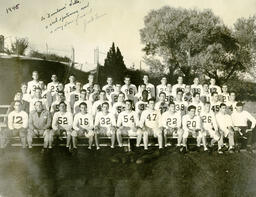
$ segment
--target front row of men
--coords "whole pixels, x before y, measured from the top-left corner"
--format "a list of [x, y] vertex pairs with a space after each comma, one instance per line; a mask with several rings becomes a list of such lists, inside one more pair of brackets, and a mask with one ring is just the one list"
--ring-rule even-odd
[[[229, 146], [229, 151], [232, 153], [239, 139], [247, 139], [248, 150], [251, 151], [252, 139], [252, 131], [255, 126], [256, 120], [247, 111], [243, 111], [243, 103], [237, 102], [236, 109], [230, 116], [226, 112], [226, 106], [223, 102], [220, 106], [220, 111], [215, 115], [210, 109], [210, 103], [206, 102], [200, 116], [196, 116], [196, 106], [190, 105], [187, 110], [189, 112], [183, 116], [179, 113], [175, 111], [175, 102], [169, 102], [169, 109], [161, 115], [160, 110], [155, 110], [155, 99], [148, 99], [148, 108], [144, 110], [139, 118], [137, 113], [132, 110], [132, 100], [125, 100], [125, 110], [118, 115], [117, 120], [114, 114], [109, 112], [109, 103], [105, 101], [102, 105], [102, 111], [98, 112], [94, 118], [92, 114], [87, 112], [87, 104], [83, 101], [79, 106], [80, 112], [73, 117], [72, 113], [67, 111], [67, 106], [65, 102], [60, 102], [58, 112], [54, 113], [53, 118], [50, 112], [44, 109], [41, 100], [34, 103], [35, 110], [29, 114], [21, 110], [21, 105], [20, 101], [15, 101], [14, 106], [14, 110], [8, 116], [8, 126], [13, 135], [20, 137], [24, 149], [27, 141], [29, 148], [32, 148], [32, 138], [44, 136], [44, 152], [47, 148], [52, 149], [54, 136], [58, 136], [61, 140], [66, 135], [66, 147], [70, 150], [73, 143], [73, 149], [77, 150], [77, 137], [84, 136], [89, 139], [89, 149], [91, 149], [94, 138], [95, 140], [96, 150], [100, 149], [99, 142], [99, 136], [106, 136], [111, 138], [111, 148], [114, 148], [115, 138], [117, 137], [118, 144], [121, 148], [123, 144], [122, 140], [123, 136], [133, 137], [136, 138], [136, 147], [139, 147], [143, 137], [144, 149], [148, 150], [148, 139], [150, 135], [158, 139], [159, 149], [163, 149], [163, 144], [168, 147], [168, 137], [177, 137], [177, 150], [187, 152], [187, 138], [190, 137], [196, 138], [198, 149], [203, 143], [204, 151], [208, 151], [216, 142], [218, 145], [218, 153], [223, 154], [223, 138], [228, 138]], [[206, 139], [208, 135], [211, 139], [211, 143], [207, 145]], [[249, 129], [247, 123], [248, 119], [252, 123]]]

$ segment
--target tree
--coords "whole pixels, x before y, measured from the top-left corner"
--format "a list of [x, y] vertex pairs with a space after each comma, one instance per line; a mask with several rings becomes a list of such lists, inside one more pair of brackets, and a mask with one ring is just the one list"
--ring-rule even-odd
[[114, 78], [113, 79], [117, 81], [121, 81], [123, 79], [125, 71], [126, 71], [126, 67], [124, 63], [123, 57], [119, 48], [118, 47], [116, 48], [114, 43], [113, 43], [107, 54], [107, 56], [104, 63], [104, 69], [106, 76], [110, 76]]
[[23, 38], [16, 38], [15, 43], [14, 41], [11, 45], [11, 53], [18, 55], [24, 55], [27, 48], [28, 48], [28, 44], [29, 44], [27, 39]]
[[239, 43], [236, 38], [232, 36], [232, 31], [224, 25], [220, 19], [213, 14], [211, 10], [198, 11], [179, 8], [173, 8], [166, 6], [158, 10], [151, 11], [144, 19], [144, 23], [145, 27], [140, 30], [141, 41], [145, 46], [143, 49], [148, 56], [150, 55], [156, 58], [160, 57], [161, 62], [169, 69], [169, 74], [172, 78], [177, 73], [185, 76], [190, 79], [197, 75], [203, 76], [202, 74], [216, 79], [218, 83], [224, 82], [237, 73], [245, 70], [243, 62], [239, 58], [244, 51], [240, 50]]

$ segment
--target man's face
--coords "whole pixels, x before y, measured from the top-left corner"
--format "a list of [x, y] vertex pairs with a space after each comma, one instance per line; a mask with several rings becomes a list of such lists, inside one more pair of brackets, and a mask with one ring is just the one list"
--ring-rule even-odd
[[215, 79], [212, 78], [210, 81], [211, 86], [212, 85], [215, 85], [216, 82]]
[[149, 107], [149, 109], [153, 110], [155, 106], [155, 102], [153, 101], [149, 101], [149, 105], [148, 103]]
[[76, 85], [76, 90], [81, 90], [81, 83], [77, 82]]
[[53, 82], [57, 82], [57, 76], [56, 75], [52, 75], [51, 79]]
[[93, 90], [94, 88], [95, 93], [96, 92], [100, 91], [100, 86], [97, 84], [95, 84]]
[[61, 84], [58, 84], [58, 88], [56, 88], [60, 91], [62, 91], [64, 89], [63, 84], [59, 83]]
[[18, 92], [15, 96], [15, 100], [22, 100], [22, 93]]
[[74, 83], [75, 81], [75, 77], [74, 76], [70, 76], [69, 79], [70, 83]]
[[88, 78], [89, 83], [93, 83], [94, 79], [94, 76], [93, 75], [89, 75]]
[[102, 110], [103, 112], [107, 112], [109, 108], [110, 107], [106, 104], [103, 104], [102, 106]]
[[61, 112], [65, 112], [66, 110], [66, 105], [63, 103], [62, 102], [59, 106], [60, 113]]
[[220, 112], [225, 113], [226, 113], [226, 106], [222, 106], [220, 109]]
[[37, 72], [33, 72], [32, 74], [32, 78], [35, 80], [38, 80], [39, 77]]
[[43, 81], [39, 81], [39, 86], [42, 90], [46, 87], [45, 86]]
[[119, 94], [118, 97], [118, 101], [120, 102], [124, 102], [124, 95], [123, 94]]
[[208, 104], [205, 104], [204, 108], [207, 113], [210, 112], [210, 104], [206, 103]]
[[146, 90], [146, 86], [144, 85], [145, 84], [141, 85], [141, 92], [144, 90]]
[[166, 85], [167, 83], [167, 79], [165, 77], [161, 79], [161, 83], [162, 85]]
[[121, 90], [121, 85], [120, 84], [116, 84], [115, 88], [116, 86], [116, 92], [120, 92]]
[[124, 82], [126, 85], [130, 85], [130, 78], [125, 78]]
[[43, 108], [43, 107], [41, 102], [36, 102], [35, 104], [35, 108], [37, 112], [41, 112]]
[[243, 110], [243, 106], [236, 106], [236, 110], [239, 112], [242, 112]]
[[63, 93], [58, 93], [57, 96], [58, 94], [57, 98], [58, 100], [63, 101], [65, 100], [65, 97]]
[[21, 103], [17, 102], [15, 102], [14, 106], [14, 110], [19, 112], [20, 110], [21, 112]]
[[87, 109], [86, 104], [85, 106], [84, 104], [80, 106], [80, 110], [82, 113], [86, 113]]
[[172, 90], [172, 85], [171, 84], [167, 84], [167, 88], [168, 92], [171, 92]]
[[190, 92], [191, 88], [190, 85], [186, 85], [185, 90], [186, 92]]
[[126, 102], [125, 105], [126, 110], [131, 110], [132, 108], [132, 104], [130, 102]]
[[159, 100], [162, 102], [164, 102], [166, 98], [165, 94], [160, 94], [159, 96]]
[[204, 84], [203, 87], [204, 91], [207, 92], [208, 92], [209, 86], [206, 84]]
[[192, 109], [188, 112], [190, 117], [194, 117], [195, 115], [195, 111], [197, 110], [194, 109]]
[[198, 78], [194, 78], [194, 84], [198, 85], [199, 83], [199, 79]]
[[101, 92], [99, 96], [100, 98], [100, 100], [105, 100], [105, 96], [106, 96], [104, 92]]
[[218, 94], [214, 94], [213, 96], [213, 100], [217, 102], [219, 97], [218, 98]]
[[175, 104], [170, 104], [169, 108], [169, 112], [170, 110], [173, 114], [175, 111]]
[[36, 89], [35, 94], [36, 99], [37, 98], [41, 98], [41, 94], [42, 94], [40, 89]]
[[228, 91], [228, 87], [226, 85], [222, 87], [222, 91], [226, 93]]
[[86, 92], [84, 91], [83, 90], [80, 94], [80, 98], [83, 100], [87, 99], [86, 98]]
[[110, 85], [114, 84], [113, 83], [113, 79], [112, 78], [108, 78], [107, 80], [107, 84]]
[[183, 78], [182, 77], [178, 77], [177, 82], [178, 80], [178, 84], [182, 84], [183, 82]]
[[198, 94], [196, 94], [194, 98], [196, 102], [197, 100], [197, 102], [200, 101], [200, 95]]
[[143, 79], [144, 83], [148, 83], [149, 78], [148, 77], [147, 75], [144, 75]]
[[143, 91], [142, 94], [142, 98], [145, 100], [149, 99], [148, 98], [148, 92], [147, 91]]
[[177, 94], [177, 98], [180, 100], [182, 100], [183, 94], [182, 92], [178, 92]]
[[230, 99], [231, 101], [235, 101], [236, 96], [235, 93], [231, 93], [230, 95]]
[[27, 90], [27, 84], [26, 86], [25, 84], [21, 86], [21, 89], [24, 94]]

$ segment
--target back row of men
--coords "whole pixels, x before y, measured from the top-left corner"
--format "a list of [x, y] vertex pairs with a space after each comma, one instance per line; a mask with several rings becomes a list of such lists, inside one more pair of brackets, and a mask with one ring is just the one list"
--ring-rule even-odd
[[[138, 94], [136, 86], [130, 84], [130, 77], [125, 77], [125, 85], [121, 87], [117, 83], [115, 88], [112, 84], [112, 79], [108, 78], [108, 83], [101, 91], [98, 86], [94, 84], [93, 89], [85, 87], [81, 90], [81, 84], [75, 81], [74, 76], [70, 76], [70, 83], [65, 85], [64, 92], [58, 88], [62, 86], [56, 81], [56, 75], [52, 76], [53, 82], [48, 84], [49, 88], [46, 91], [47, 98], [42, 98], [42, 92], [43, 86], [31, 88], [31, 83], [38, 83], [38, 72], [33, 72], [33, 81], [29, 82], [27, 92], [22, 91], [17, 93], [14, 101], [9, 110], [8, 121], [8, 125], [12, 133], [20, 136], [24, 148], [27, 140], [30, 148], [32, 147], [32, 138], [35, 136], [43, 135], [45, 140], [44, 148], [52, 148], [53, 136], [55, 135], [59, 136], [65, 134], [67, 137], [67, 146], [70, 150], [71, 138], [75, 149], [77, 136], [84, 136], [89, 138], [89, 147], [90, 149], [94, 138], [97, 149], [99, 149], [98, 136], [107, 136], [111, 137], [111, 147], [114, 148], [115, 136], [117, 136], [119, 146], [122, 146], [122, 136], [137, 137], [137, 146], [139, 146], [143, 136], [144, 148], [147, 149], [148, 139], [149, 134], [156, 137], [160, 148], [167, 144], [167, 136], [176, 136], [178, 140], [177, 146], [179, 150], [183, 151], [187, 149], [187, 139], [190, 135], [196, 138], [198, 147], [203, 143], [204, 151], [208, 150], [206, 142], [206, 136], [209, 135], [212, 139], [210, 146], [218, 141], [218, 152], [222, 154], [223, 138], [228, 136], [229, 142], [229, 149], [231, 153], [239, 136], [248, 139], [248, 145], [251, 146], [252, 142], [252, 130], [255, 126], [255, 118], [246, 111], [243, 110], [243, 103], [235, 101], [235, 92], [230, 95], [227, 92], [227, 87], [223, 85], [223, 90], [222, 94], [218, 93], [218, 86], [215, 85], [215, 89], [212, 93], [204, 94], [205, 88], [190, 91], [191, 87], [202, 87], [198, 84], [194, 84], [190, 87], [182, 84], [182, 77], [178, 77], [178, 84], [174, 85], [171, 91], [167, 88], [166, 78], [163, 78], [160, 87], [165, 85], [167, 89], [157, 90], [157, 104], [152, 94], [155, 88], [148, 83], [148, 75], [144, 75], [144, 84], [139, 87]], [[30, 102], [30, 114], [26, 113], [25, 99], [24, 95], [28, 95], [26, 99]], [[93, 75], [89, 75], [89, 83], [92, 83]], [[252, 123], [250, 129], [247, 123], [248, 119]], [[56, 90], [50, 84], [57, 83]], [[117, 95], [117, 100], [114, 99], [113, 93]], [[112, 91], [108, 89], [111, 85], [114, 90]], [[199, 83], [196, 77], [194, 82]], [[164, 133], [164, 144], [162, 137]], [[232, 104], [227, 108], [228, 103]], [[136, 103], [134, 112], [134, 103]], [[185, 88], [184, 93], [182, 86]], [[87, 84], [85, 86], [92, 87]]]

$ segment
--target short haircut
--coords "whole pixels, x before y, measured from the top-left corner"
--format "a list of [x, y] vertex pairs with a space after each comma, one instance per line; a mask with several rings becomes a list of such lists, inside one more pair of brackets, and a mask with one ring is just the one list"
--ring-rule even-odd
[[87, 106], [88, 105], [84, 102], [81, 102], [79, 105], [79, 109], [83, 104], [86, 108]]
[[71, 76], [76, 77], [74, 74], [69, 74], [71, 75], [68, 77], [73, 77]]
[[203, 104], [205, 105], [207, 104], [211, 105], [209, 101], [207, 101]]
[[153, 97], [149, 99], [148, 102], [149, 103], [151, 101], [155, 102], [155, 98]]
[[104, 102], [103, 101], [102, 106], [105, 105], [107, 105], [109, 108], [109, 103], [108, 102]]
[[173, 105], [175, 105], [175, 103], [171, 101], [172, 102], [169, 102], [168, 106]]
[[218, 94], [217, 92], [213, 92], [212, 91], [211, 96], [214, 96], [215, 94], [219, 95]]
[[102, 93], [106, 94], [106, 91], [102, 90], [98, 93]]
[[128, 103], [133, 104], [133, 101], [129, 99], [125, 100], [125, 103], [130, 102]]
[[22, 104], [20, 100], [14, 100], [14, 104], [17, 103], [18, 103]]
[[65, 95], [64, 91], [59, 91], [56, 93]]
[[180, 91], [182, 94], [184, 93], [180, 88], [177, 92], [177, 95]]
[[200, 93], [199, 92], [195, 92], [193, 95], [193, 97], [197, 97], [195, 96], [198, 95], [200, 96]]
[[124, 79], [129, 78], [130, 79], [132, 78], [128, 75], [127, 74], [124, 78]]
[[125, 96], [126, 95], [122, 92], [121, 91], [118, 95], [118, 96], [121, 95]]
[[165, 95], [166, 98], [166, 93], [165, 92], [161, 92], [160, 91], [159, 96], [162, 94]]
[[220, 108], [224, 106], [226, 107], [226, 104], [225, 103], [221, 103], [220, 106]]
[[36, 103], [40, 103], [42, 105], [43, 104], [42, 101], [39, 100], [35, 102], [34, 105], [36, 105]]
[[27, 83], [26, 82], [22, 82], [21, 85], [21, 87], [25, 85], [27, 86]]
[[59, 106], [62, 104], [66, 105], [64, 106], [67, 107], [67, 104], [63, 101], [62, 100], [59, 104]]
[[87, 93], [87, 90], [83, 89], [79, 92], [81, 93], [83, 92]]
[[42, 91], [43, 90], [39, 87], [37, 87], [36, 86], [35, 91], [38, 90]]
[[36, 70], [32, 72], [32, 74], [36, 73], [39, 74], [38, 71], [36, 71]]
[[196, 110], [196, 107], [197, 106], [191, 105], [188, 107], [188, 111], [192, 111], [190, 110], [194, 109]]
[[143, 90], [142, 93], [143, 94], [147, 93], [148, 95], [148, 91], [147, 90]]

